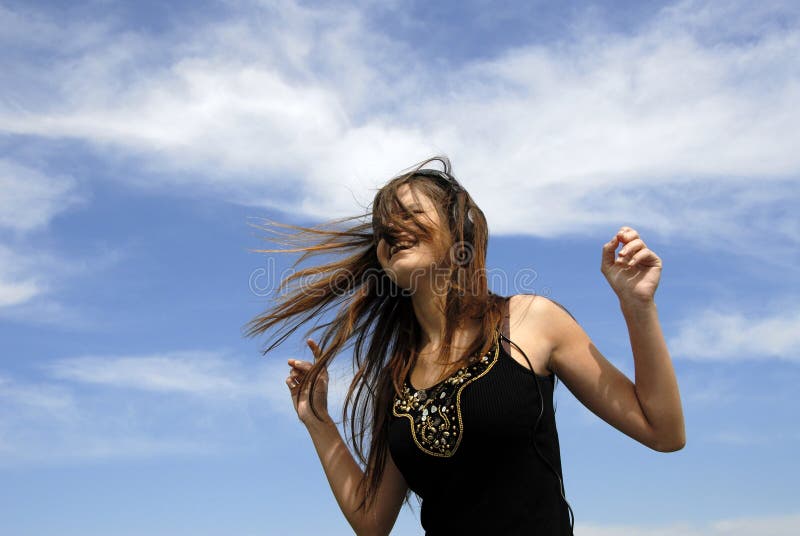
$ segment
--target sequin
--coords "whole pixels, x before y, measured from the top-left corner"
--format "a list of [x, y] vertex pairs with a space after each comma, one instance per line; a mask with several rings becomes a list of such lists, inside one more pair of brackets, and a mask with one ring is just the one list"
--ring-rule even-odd
[[488, 372], [497, 361], [499, 353], [499, 344], [495, 334], [495, 342], [487, 354], [457, 370], [442, 382], [428, 389], [413, 390], [407, 378], [404, 384], [402, 393], [393, 400], [392, 414], [397, 417], [407, 417], [409, 421], [413, 440], [422, 451], [433, 456], [448, 457], [454, 455], [461, 441], [463, 430], [461, 411], [461, 392], [468, 385]]

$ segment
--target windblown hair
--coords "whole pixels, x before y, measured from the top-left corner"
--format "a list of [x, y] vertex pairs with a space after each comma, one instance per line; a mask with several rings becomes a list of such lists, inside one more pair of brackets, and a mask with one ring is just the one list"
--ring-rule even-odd
[[[262, 351], [263, 355], [272, 351], [303, 324], [333, 308], [338, 311], [333, 319], [308, 331], [325, 330], [318, 341], [320, 353], [299, 387], [302, 393], [308, 381], [312, 394], [320, 372], [346, 347], [352, 347], [355, 373], [344, 402], [341, 421], [345, 422], [350, 407], [350, 440], [357, 457], [366, 470], [358, 488], [361, 499], [358, 508], [371, 508], [381, 481], [388, 448], [388, 428], [393, 397], [401, 391], [404, 380], [415, 365], [420, 347], [422, 330], [413, 311], [409, 289], [398, 288], [379, 263], [376, 249], [382, 237], [391, 245], [398, 241], [400, 232], [431, 243], [446, 283], [442, 298], [446, 321], [440, 334], [441, 345], [437, 361], [448, 365], [454, 333], [469, 318], [480, 321], [482, 329], [463, 355], [443, 376], [464, 365], [471, 355], [488, 353], [495, 329], [501, 319], [502, 297], [488, 290], [485, 265], [488, 242], [488, 227], [483, 213], [464, 189], [447, 188], [447, 183], [418, 173], [428, 162], [439, 161], [450, 175], [450, 162], [446, 156], [434, 156], [397, 175], [377, 191], [370, 211], [362, 215], [333, 220], [315, 227], [305, 227], [268, 221], [274, 226], [297, 230], [291, 234], [260, 226], [256, 227], [284, 237], [265, 239], [293, 248], [251, 250], [264, 253], [304, 252], [292, 267], [313, 255], [336, 253], [340, 258], [323, 264], [295, 271], [280, 283], [278, 294], [295, 280], [303, 282], [276, 301], [275, 305], [246, 324], [246, 338], [262, 334], [282, 322], [282, 334]], [[438, 230], [419, 218], [401, 202], [397, 190], [404, 184], [412, 185], [412, 197], [420, 193], [433, 201], [442, 223]], [[464, 240], [465, 218], [468, 210], [472, 221], [471, 240]], [[311, 411], [319, 418], [312, 396]], [[364, 445], [369, 434], [369, 448], [365, 452]], [[410, 490], [404, 498], [408, 504]]]

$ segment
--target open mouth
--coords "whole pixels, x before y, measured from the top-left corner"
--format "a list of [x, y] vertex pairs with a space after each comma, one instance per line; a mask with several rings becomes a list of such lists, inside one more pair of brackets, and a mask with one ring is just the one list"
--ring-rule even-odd
[[401, 242], [396, 244], [390, 248], [390, 258], [394, 256], [398, 252], [404, 250], [409, 249], [415, 245], [415, 244], [408, 242]]

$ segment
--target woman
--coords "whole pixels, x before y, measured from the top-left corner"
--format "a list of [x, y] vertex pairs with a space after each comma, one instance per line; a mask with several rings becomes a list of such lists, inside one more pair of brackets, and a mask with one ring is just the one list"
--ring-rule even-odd
[[[629, 330], [636, 371], [635, 385], [602, 355], [570, 313], [553, 299], [523, 293], [504, 298], [488, 290], [485, 262], [489, 231], [483, 213], [451, 174], [449, 159], [440, 156], [424, 161], [389, 181], [375, 194], [370, 220], [344, 229], [308, 228], [284, 225], [301, 231], [285, 237], [314, 243], [283, 251], [304, 251], [303, 256], [349, 250], [351, 256], [296, 272], [280, 285], [314, 274], [317, 278], [290, 293], [270, 311], [250, 321], [247, 336], [261, 334], [279, 322], [305, 316], [264, 352], [269, 352], [305, 322], [337, 303], [340, 309], [333, 319], [315, 329], [325, 329], [319, 344], [307, 339], [314, 361], [289, 359], [290, 373], [286, 380], [297, 415], [308, 429], [337, 502], [357, 535], [389, 534], [402, 505], [413, 491], [422, 500], [421, 521], [426, 535], [455, 534], [572, 534], [574, 517], [565, 496], [552, 399], [557, 376], [586, 407], [620, 431], [656, 451], [671, 452], [685, 445], [684, 423], [677, 382], [659, 324], [654, 299], [662, 262], [631, 227], [624, 227], [603, 247], [601, 269], [618, 298]], [[327, 365], [351, 339], [356, 372], [345, 400], [342, 419], [351, 405], [350, 427], [357, 463], [327, 411]], [[431, 161], [442, 162], [444, 172], [422, 167]], [[363, 443], [365, 435], [371, 438], [365, 457]], [[615, 258], [617, 245], [625, 245]]]

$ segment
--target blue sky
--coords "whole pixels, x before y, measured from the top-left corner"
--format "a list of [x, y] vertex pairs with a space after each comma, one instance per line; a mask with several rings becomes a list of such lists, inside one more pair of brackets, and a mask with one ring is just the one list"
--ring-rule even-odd
[[[784, 535], [800, 533], [796, 496], [800, 432], [794, 423], [800, 356], [800, 221], [798, 217], [800, 154], [800, 10], [795, 2], [444, 2], [358, 1], [345, 3], [281, 1], [271, 2], [0, 2], [0, 510], [2, 535], [352, 534], [332, 495], [308, 434], [294, 414], [285, 381], [288, 357], [310, 358], [301, 332], [264, 359], [260, 340], [242, 338], [242, 325], [266, 306], [294, 258], [249, 252], [267, 245], [250, 223], [262, 216], [305, 225], [361, 212], [379, 186], [402, 169], [437, 153], [451, 157], [455, 173], [486, 213], [490, 227], [489, 268], [503, 275], [492, 288], [501, 293], [534, 292], [550, 296], [570, 309], [604, 355], [633, 380], [634, 368], [626, 327], [616, 298], [599, 270], [602, 245], [624, 224], [633, 227], [665, 263], [656, 303], [681, 388], [688, 443], [679, 453], [657, 453], [630, 439], [591, 413], [560, 383], [555, 395], [566, 490], [579, 535]], [[348, 378], [348, 354], [332, 365], [331, 412], [338, 417]], [[417, 510], [403, 509], [392, 534], [421, 535]]]

